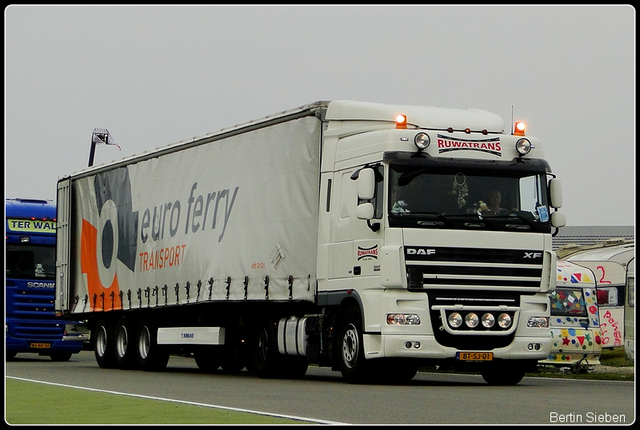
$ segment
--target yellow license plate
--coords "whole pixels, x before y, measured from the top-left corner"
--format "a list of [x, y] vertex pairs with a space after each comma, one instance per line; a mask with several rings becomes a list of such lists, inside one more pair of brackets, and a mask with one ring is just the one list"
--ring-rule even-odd
[[492, 361], [493, 357], [493, 352], [457, 352], [457, 359], [461, 361]]
[[49, 343], [31, 343], [30, 346], [30, 348], [39, 349], [46, 349], [51, 348], [51, 344]]

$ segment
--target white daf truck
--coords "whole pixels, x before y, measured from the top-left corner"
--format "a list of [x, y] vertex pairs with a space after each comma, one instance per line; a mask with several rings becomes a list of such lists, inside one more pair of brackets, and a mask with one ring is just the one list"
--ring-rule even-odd
[[516, 384], [550, 352], [549, 293], [555, 286], [556, 259], [550, 237], [564, 224], [559, 185], [534, 138], [524, 136], [524, 129], [505, 134], [502, 118], [484, 111], [343, 101], [311, 104], [65, 176], [58, 181], [57, 311], [72, 320], [87, 320], [100, 367], [163, 369], [171, 352], [192, 353], [201, 369], [235, 371], [246, 368], [262, 377], [301, 377], [311, 362], [338, 370], [351, 383], [379, 378], [410, 380], [423, 365], [477, 369], [489, 384]]

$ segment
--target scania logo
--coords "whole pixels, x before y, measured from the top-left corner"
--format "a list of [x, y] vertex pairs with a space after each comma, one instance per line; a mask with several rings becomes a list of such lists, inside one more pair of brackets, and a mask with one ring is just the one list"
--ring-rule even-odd
[[437, 254], [435, 249], [415, 248], [407, 248], [407, 255], [433, 255]]
[[542, 253], [538, 252], [524, 252], [524, 254], [523, 258], [526, 259], [537, 259], [542, 257]]
[[27, 285], [28, 288], [44, 288], [55, 289], [55, 283], [53, 282], [28, 282]]

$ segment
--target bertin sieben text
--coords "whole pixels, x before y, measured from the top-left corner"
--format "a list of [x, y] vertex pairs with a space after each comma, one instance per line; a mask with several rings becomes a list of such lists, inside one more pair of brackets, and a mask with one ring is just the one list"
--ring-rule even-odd
[[603, 413], [599, 412], [573, 413], [575, 412], [566, 413], [552, 412], [551, 411], [549, 417], [550, 423], [592, 423], [596, 424], [607, 423], [627, 423], [625, 414], [613, 414], [606, 412]]

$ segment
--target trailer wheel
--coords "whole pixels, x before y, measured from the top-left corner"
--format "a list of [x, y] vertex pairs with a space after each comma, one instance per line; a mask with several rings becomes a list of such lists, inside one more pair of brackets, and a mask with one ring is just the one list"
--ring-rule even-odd
[[359, 309], [356, 307], [350, 307], [344, 314], [340, 326], [338, 342], [339, 367], [343, 377], [347, 382], [354, 383], [363, 382], [371, 376], [370, 365], [365, 358], [364, 353], [362, 330], [362, 323]]
[[272, 323], [267, 317], [252, 327], [250, 337], [249, 356], [249, 369], [262, 378], [271, 378], [279, 376], [280, 371], [282, 367], [282, 357], [278, 351], [275, 330]]
[[157, 371], [165, 369], [169, 359], [169, 351], [165, 349], [157, 343], [157, 329], [154, 325], [147, 321], [141, 321], [138, 326], [136, 338], [136, 354], [138, 363], [143, 370], [153, 371]]
[[128, 319], [122, 318], [117, 323], [114, 335], [115, 346], [114, 347], [116, 364], [121, 368], [126, 369], [134, 368], [137, 363], [135, 348], [135, 327]]
[[96, 325], [92, 337], [94, 341], [94, 351], [96, 360], [100, 368], [112, 368], [116, 366], [115, 354], [113, 336], [113, 330], [111, 325], [107, 319], [101, 319]]

